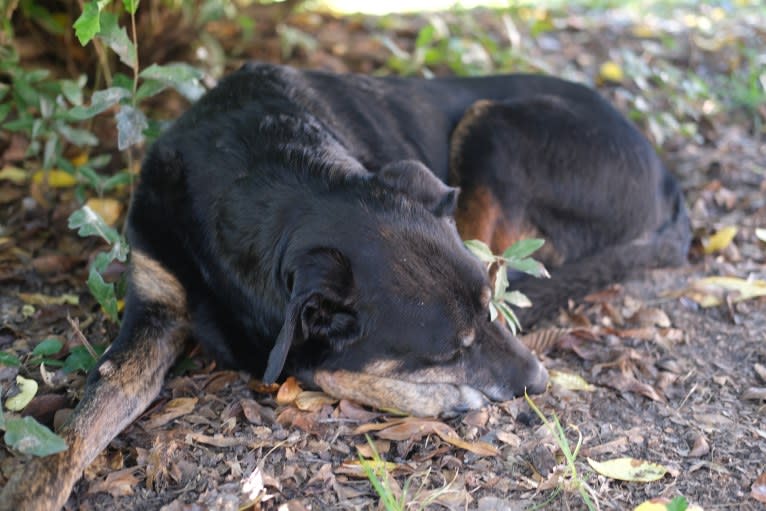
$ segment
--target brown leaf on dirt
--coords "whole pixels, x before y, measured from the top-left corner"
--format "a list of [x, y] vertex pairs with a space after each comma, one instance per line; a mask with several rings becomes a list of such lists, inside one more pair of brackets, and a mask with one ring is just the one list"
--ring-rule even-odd
[[547, 329], [538, 330], [529, 334], [525, 335], [520, 338], [521, 342], [532, 351], [540, 355], [548, 353], [554, 348], [558, 347], [564, 337], [568, 336], [573, 330], [566, 328], [545, 328]]
[[252, 399], [241, 399], [240, 404], [243, 414], [247, 420], [252, 424], [260, 425], [263, 421], [264, 411], [264, 407], [256, 401]]
[[364, 421], [371, 421], [381, 416], [381, 412], [375, 412], [367, 410], [361, 406], [349, 400], [342, 399], [339, 403], [338, 408], [340, 412], [340, 416], [343, 418], [349, 419], [361, 422]]
[[453, 428], [442, 422], [430, 419], [425, 419], [410, 417], [400, 422], [392, 425], [377, 432], [377, 436], [383, 439], [399, 441], [407, 440], [416, 441], [430, 434], [435, 434], [445, 441], [456, 447], [467, 450], [479, 456], [494, 456], [498, 454], [498, 449], [494, 446], [485, 442], [480, 441], [472, 442], [465, 441], [460, 438]]
[[302, 391], [295, 398], [294, 403], [297, 408], [303, 411], [307, 411], [316, 412], [326, 405], [332, 405], [338, 402], [338, 400], [320, 391]]
[[173, 399], [164, 406], [162, 411], [151, 416], [144, 424], [144, 430], [151, 430], [160, 427], [177, 418], [190, 413], [193, 411], [198, 401], [198, 398], [185, 397]]
[[518, 448], [521, 444], [521, 438], [517, 435], [511, 432], [501, 430], [495, 432], [496, 436], [500, 441], [509, 446], [513, 448]]
[[135, 487], [140, 480], [136, 475], [139, 469], [138, 467], [131, 467], [108, 474], [105, 479], [91, 484], [87, 490], [87, 494], [91, 494], [100, 492], [104, 492], [108, 493], [114, 497], [122, 497], [132, 495]]
[[671, 322], [668, 316], [662, 309], [656, 308], [641, 308], [629, 318], [630, 322], [643, 326], [654, 326], [664, 328], [671, 328]]
[[230, 385], [240, 379], [239, 373], [235, 371], [219, 371], [212, 373], [203, 386], [204, 390], [212, 394], [217, 394]]
[[603, 383], [622, 392], [627, 392], [636, 393], [658, 402], [664, 403], [666, 400], [651, 386], [641, 382], [631, 375], [627, 375], [622, 373], [613, 373], [603, 379]]
[[480, 409], [471, 411], [464, 416], [462, 422], [467, 425], [476, 427], [481, 428], [485, 427], [489, 419], [489, 410], [485, 407]]
[[285, 405], [293, 403], [298, 396], [302, 391], [302, 390], [296, 378], [289, 376], [280, 387], [276, 397], [276, 402], [281, 405]]
[[763, 473], [754, 481], [751, 487], [751, 497], [760, 502], [766, 503], [766, 473]]
[[705, 455], [710, 452], [710, 448], [708, 442], [706, 438], [703, 434], [697, 434], [694, 438], [692, 447], [687, 456], [694, 457], [700, 457]]
[[185, 434], [186, 442], [187, 443], [195, 442], [216, 447], [230, 447], [242, 445], [247, 445], [252, 442], [252, 438], [236, 437], [229, 437], [218, 434], [212, 436], [199, 433], [192, 433], [194, 432]]
[[[343, 475], [355, 478], [368, 478], [363, 468], [362, 462], [359, 460], [349, 460], [344, 462], [334, 470], [336, 475]], [[376, 472], [380, 473], [384, 471], [390, 474], [397, 472], [408, 469], [405, 465], [401, 465], [393, 462], [382, 461], [378, 462], [371, 460], [365, 460], [365, 463]]]
[[[374, 446], [376, 452], [380, 455], [385, 454], [390, 450], [391, 442], [387, 440], [374, 440], [372, 442]], [[366, 458], [372, 458], [374, 454], [372, 446], [366, 442], [355, 446], [357, 450], [360, 455]]]
[[749, 387], [742, 394], [741, 398], [745, 400], [750, 400], [761, 401], [766, 400], [766, 387]]

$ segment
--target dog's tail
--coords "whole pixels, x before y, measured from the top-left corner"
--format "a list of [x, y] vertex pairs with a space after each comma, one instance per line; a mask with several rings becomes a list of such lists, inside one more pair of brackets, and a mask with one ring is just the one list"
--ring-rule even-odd
[[526, 294], [533, 304], [531, 308], [515, 310], [521, 323], [525, 328], [544, 318], [551, 316], [570, 299], [577, 299], [612, 283], [620, 281], [640, 271], [654, 268], [680, 266], [686, 262], [691, 239], [691, 225], [681, 192], [672, 178], [665, 184], [673, 190], [667, 190], [666, 222], [654, 231], [632, 241], [607, 247], [593, 254], [571, 262], [567, 262], [550, 270], [551, 279], [539, 279], [526, 276], [511, 282], [510, 287]]

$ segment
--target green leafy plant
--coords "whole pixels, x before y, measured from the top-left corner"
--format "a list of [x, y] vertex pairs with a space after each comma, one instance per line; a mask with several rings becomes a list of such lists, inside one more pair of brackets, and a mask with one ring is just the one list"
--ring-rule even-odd
[[1, 405], [0, 407], [0, 429], [5, 430], [4, 441], [6, 445], [24, 454], [41, 457], [64, 451], [68, 448], [65, 441], [46, 427], [38, 422], [34, 418], [29, 416], [21, 418], [14, 415], [6, 418]]
[[106, 241], [110, 246], [110, 250], [106, 252], [99, 252], [95, 257], [91, 266], [87, 282], [90, 291], [107, 314], [113, 321], [117, 321], [118, 315], [117, 295], [114, 283], [108, 283], [103, 279], [103, 274], [109, 264], [114, 260], [126, 262], [129, 250], [127, 242], [123, 236], [113, 228], [107, 225], [99, 215], [86, 205], [72, 214], [69, 218], [69, 228], [78, 230], [80, 237], [97, 236]]
[[561, 491], [574, 492], [578, 493], [583, 502], [589, 511], [596, 511], [598, 507], [595, 502], [594, 492], [578, 472], [575, 463], [582, 444], [582, 435], [576, 426], [569, 426], [577, 432], [578, 438], [575, 448], [572, 449], [563, 427], [555, 414], [549, 419], [545, 416], [536, 404], [525, 392], [525, 399], [530, 407], [548, 429], [565, 458], [566, 464], [566, 470], [559, 483], [557, 489], [545, 503], [531, 508], [533, 510], [547, 508], [550, 503]]
[[525, 239], [517, 242], [506, 249], [502, 255], [495, 255], [485, 243], [479, 240], [468, 240], [464, 242], [465, 246], [481, 261], [486, 264], [493, 286], [493, 294], [490, 305], [490, 318], [493, 322], [499, 315], [503, 317], [514, 334], [522, 328], [510, 305], [522, 308], [533, 305], [521, 291], [509, 290], [508, 269], [514, 270], [538, 277], [551, 277], [542, 263], [529, 257], [545, 243], [543, 239]]

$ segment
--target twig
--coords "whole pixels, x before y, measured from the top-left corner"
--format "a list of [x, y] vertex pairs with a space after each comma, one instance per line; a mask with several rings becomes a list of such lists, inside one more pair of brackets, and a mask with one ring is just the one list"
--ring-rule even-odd
[[98, 355], [92, 346], [86, 338], [82, 332], [79, 327], [79, 320], [75, 318], [74, 319], [67, 315], [67, 320], [72, 328], [76, 337], [94, 359], [98, 359]]

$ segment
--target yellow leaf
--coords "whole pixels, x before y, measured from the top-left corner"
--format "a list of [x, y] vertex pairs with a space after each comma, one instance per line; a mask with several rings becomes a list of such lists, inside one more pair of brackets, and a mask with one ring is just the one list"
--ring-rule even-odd
[[119, 218], [122, 210], [122, 206], [120, 202], [111, 198], [91, 198], [87, 200], [86, 205], [101, 216], [101, 217], [109, 226], [113, 226]]
[[613, 61], [606, 61], [600, 66], [599, 75], [600, 80], [605, 82], [609, 82], [618, 83], [622, 81], [624, 77], [623, 71], [619, 64]]
[[277, 393], [276, 402], [281, 405], [285, 405], [293, 403], [298, 396], [303, 391], [297, 380], [290, 375], [280, 387]]
[[51, 188], [64, 188], [71, 187], [77, 184], [76, 178], [71, 174], [62, 170], [56, 169], [52, 169], [47, 171], [40, 170], [34, 173], [32, 178], [34, 183], [39, 184], [45, 181]]
[[755, 234], [757, 238], [763, 242], [766, 242], [766, 228], [756, 228], [755, 230]]
[[707, 239], [703, 241], [704, 252], [707, 254], [711, 254], [725, 249], [733, 240], [738, 231], [737, 227], [732, 226], [728, 226], [719, 230]]
[[38, 389], [38, 383], [34, 380], [25, 378], [21, 376], [16, 376], [16, 382], [20, 390], [20, 392], [16, 395], [7, 399], [5, 405], [8, 410], [13, 411], [20, 411], [33, 399]]
[[733, 302], [738, 302], [758, 297], [766, 296], [766, 281], [762, 280], [747, 280], [735, 277], [719, 276], [704, 278], [692, 284], [692, 286], [683, 293], [704, 308], [716, 306], [722, 304], [727, 294], [730, 294]]
[[303, 411], [319, 411], [323, 406], [335, 404], [338, 400], [320, 391], [302, 391], [296, 396], [294, 403], [297, 408]]
[[[635, 507], [633, 511], [667, 511], [668, 507], [667, 506], [671, 501], [670, 499], [662, 497], [657, 497], [644, 502]], [[704, 511], [700, 506], [693, 504], [689, 504], [685, 511]]]
[[71, 158], [70, 157], [70, 161], [74, 166], [79, 167], [86, 164], [89, 160], [89, 157], [87, 153], [83, 152]]
[[72, 294], [63, 294], [59, 296], [52, 296], [39, 293], [25, 293], [21, 292], [17, 294], [21, 300], [27, 304], [40, 306], [55, 305], [79, 305], [79, 296]]
[[580, 376], [575, 374], [552, 370], [549, 373], [550, 380], [553, 384], [571, 391], [586, 391], [591, 392], [595, 390], [595, 387]]
[[667, 468], [661, 465], [628, 457], [623, 457], [610, 460], [603, 462], [599, 462], [587, 457], [588, 464], [598, 473], [612, 479], [634, 482], [651, 482], [661, 479], [667, 472]]
[[28, 173], [24, 170], [20, 168], [9, 165], [0, 170], [0, 180], [8, 180], [16, 184], [22, 184], [26, 181], [28, 177]]

